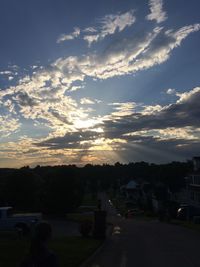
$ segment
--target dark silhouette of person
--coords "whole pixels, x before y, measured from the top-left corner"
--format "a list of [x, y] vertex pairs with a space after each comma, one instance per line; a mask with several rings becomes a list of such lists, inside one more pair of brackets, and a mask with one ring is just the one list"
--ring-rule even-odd
[[29, 255], [27, 256], [21, 264], [20, 267], [58, 267], [58, 259], [56, 255], [47, 248], [47, 243], [51, 237], [52, 231], [51, 226], [49, 223], [43, 222], [37, 225], [35, 229], [35, 233], [31, 243]]

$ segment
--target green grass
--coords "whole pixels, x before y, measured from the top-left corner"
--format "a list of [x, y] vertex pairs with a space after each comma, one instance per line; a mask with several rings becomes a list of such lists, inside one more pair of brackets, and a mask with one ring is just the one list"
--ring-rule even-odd
[[[88, 258], [100, 245], [103, 242], [99, 240], [95, 240], [91, 238], [86, 239], [79, 237], [62, 237], [64, 238], [59, 238], [52, 240], [49, 244], [49, 248], [53, 250], [58, 256], [60, 264], [60, 267], [75, 267], [79, 266], [81, 262]], [[18, 266], [24, 257], [28, 252], [30, 244], [29, 240], [23, 239], [22, 240], [16, 239], [16, 236], [12, 235], [14, 236], [2, 237], [0, 235], [0, 267], [9, 267]]]
[[60, 266], [63, 267], [74, 267], [79, 266], [81, 262], [82, 262], [86, 259], [99, 247], [102, 242], [103, 241], [93, 239], [91, 238], [71, 237], [65, 237], [61, 239], [56, 239], [51, 242], [50, 247], [58, 256], [60, 260]]
[[84, 195], [83, 200], [81, 205], [86, 206], [97, 206], [97, 196], [95, 195], [93, 195], [89, 193], [88, 193]]

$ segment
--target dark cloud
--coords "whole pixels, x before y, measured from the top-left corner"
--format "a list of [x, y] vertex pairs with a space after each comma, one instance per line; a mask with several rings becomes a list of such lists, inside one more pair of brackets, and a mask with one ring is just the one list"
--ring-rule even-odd
[[56, 118], [60, 121], [67, 124], [68, 125], [72, 125], [73, 123], [68, 120], [65, 115], [60, 114], [58, 111], [54, 110], [50, 110], [50, 113]]
[[91, 141], [95, 139], [100, 137], [101, 134], [93, 131], [78, 131], [80, 132], [75, 132], [67, 133], [62, 137], [57, 137], [51, 138], [42, 142], [35, 144], [38, 146], [51, 148], [49, 149], [61, 149], [65, 148], [70, 149], [85, 149], [90, 147], [92, 145], [87, 143], [83, 144], [80, 144], [81, 141]]
[[29, 96], [26, 92], [19, 92], [16, 97], [17, 100], [20, 106], [28, 106], [32, 107], [37, 105], [37, 103], [36, 99], [33, 99], [35, 98]]
[[195, 155], [199, 155], [200, 147], [200, 141], [195, 141], [180, 139], [175, 139], [161, 140], [155, 137], [151, 136], [145, 137], [147, 136], [136, 136], [127, 138], [127, 143], [122, 145], [118, 152], [120, 156], [125, 162], [136, 161], [161, 162], [159, 163], [165, 162], [178, 161], [176, 160], [184, 161], [191, 158]]
[[193, 93], [184, 100], [168, 106], [159, 111], [154, 114], [150, 114], [144, 115], [140, 113], [130, 115], [116, 118], [113, 121], [113, 118], [104, 122], [104, 129], [106, 137], [111, 138], [120, 138], [124, 134], [144, 130], [163, 129], [171, 127], [177, 128], [191, 126], [196, 127], [200, 127], [200, 109], [199, 105], [200, 101], [200, 90]]

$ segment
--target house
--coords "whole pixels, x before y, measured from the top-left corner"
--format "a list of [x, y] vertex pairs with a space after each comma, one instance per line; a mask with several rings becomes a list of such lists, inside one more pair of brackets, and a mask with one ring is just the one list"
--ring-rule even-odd
[[187, 189], [187, 199], [188, 205], [194, 206], [195, 207], [200, 208], [200, 157], [194, 157], [193, 160], [193, 172], [192, 172], [186, 177]]
[[130, 180], [128, 184], [121, 186], [120, 190], [123, 195], [125, 196], [126, 200], [132, 201], [134, 202], [138, 200], [139, 196], [139, 186], [137, 182], [133, 180]]

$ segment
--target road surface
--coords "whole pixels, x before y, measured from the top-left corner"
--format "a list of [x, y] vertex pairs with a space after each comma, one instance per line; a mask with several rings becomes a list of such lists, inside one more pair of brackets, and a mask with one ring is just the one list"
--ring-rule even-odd
[[[88, 263], [87, 267], [200, 267], [200, 233], [183, 227], [162, 223], [156, 220], [149, 221], [132, 219], [125, 219], [115, 216], [114, 223], [115, 225], [112, 236], [108, 238], [105, 244], [99, 253]], [[106, 199], [105, 195], [103, 199]]]

